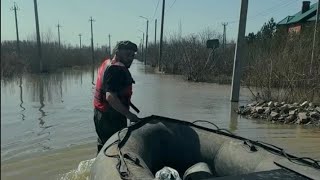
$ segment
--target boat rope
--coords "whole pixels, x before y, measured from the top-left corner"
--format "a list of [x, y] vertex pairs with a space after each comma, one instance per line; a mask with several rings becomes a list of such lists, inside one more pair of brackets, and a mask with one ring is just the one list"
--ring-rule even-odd
[[[252, 140], [241, 137], [240, 140], [241, 138], [244, 142], [244, 144], [249, 146], [251, 151], [257, 151], [257, 149], [254, 145], [254, 144], [259, 145], [263, 145], [264, 147], [268, 146], [270, 148], [263, 148], [269, 152], [274, 153], [276, 152], [276, 154], [281, 155], [288, 159], [290, 161], [297, 164], [302, 165], [309, 165], [310, 163], [310, 166], [316, 168], [316, 169], [320, 169], [320, 161], [307, 157], [292, 157], [291, 155], [287, 154], [285, 150], [284, 149], [274, 145], [260, 141], [252, 141]], [[197, 121], [193, 121], [192, 124], [196, 124], [198, 122], [202, 122], [207, 123], [212, 125], [217, 129], [214, 129], [218, 132], [222, 132], [222, 131], [226, 132], [231, 135], [239, 138], [240, 137], [236, 135], [230, 131], [226, 129], [219, 128], [217, 125], [212, 122], [205, 120], [195, 120]], [[301, 163], [299, 163], [300, 160], [309, 162], [309, 164]], [[270, 151], [271, 148], [276, 149], [276, 151]]]
[[288, 160], [294, 163], [296, 163], [302, 165], [306, 165], [298, 162], [300, 160], [304, 160], [309, 162], [313, 165], [311, 166], [317, 169], [320, 169], [320, 161], [318, 160], [313, 159], [309, 157], [290, 157], [290, 155], [288, 155], [284, 149], [279, 147], [265, 142], [259, 141], [254, 141], [257, 143], [263, 144], [269, 146], [270, 146], [278, 150], [279, 152], [278, 154], [285, 156]]
[[[133, 157], [128, 153], [123, 154], [121, 150], [121, 148], [124, 144], [124, 142], [126, 138], [131, 132], [131, 131], [135, 129], [136, 128], [130, 128], [136, 124], [134, 123], [123, 129], [117, 132], [117, 140], [116, 140], [105, 148], [104, 151], [104, 155], [111, 158], [117, 158], [118, 162], [116, 166], [116, 168], [122, 180], [131, 180], [130, 173], [125, 159], [129, 160], [139, 167], [143, 167], [140, 163], [140, 162], [139, 158], [135, 157]], [[107, 150], [114, 145], [117, 145], [118, 154], [111, 155], [107, 154]], [[124, 130], [128, 130], [127, 131], [125, 135], [124, 138], [121, 138], [120, 135]]]
[[[123, 139], [121, 139], [120, 135], [122, 131], [127, 130], [128, 130], [128, 127], [117, 132], [118, 139], [109, 145], [104, 149], [104, 155], [111, 158], [117, 158], [118, 162], [116, 166], [116, 168], [121, 178], [121, 179], [125, 180], [129, 180], [132, 178], [129, 178], [130, 173], [128, 169], [127, 165], [124, 159], [121, 149], [119, 145]], [[111, 155], [107, 154], [107, 150], [114, 145], [118, 145], [117, 146], [118, 153], [116, 154]]]

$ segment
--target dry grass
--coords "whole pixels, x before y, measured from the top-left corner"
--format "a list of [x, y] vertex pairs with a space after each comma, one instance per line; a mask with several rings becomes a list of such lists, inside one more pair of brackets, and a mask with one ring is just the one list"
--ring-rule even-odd
[[[1, 43], [1, 73], [2, 77], [11, 77], [20, 74], [24, 72], [28, 72], [32, 73], [37, 72], [39, 65], [36, 42], [32, 41], [24, 41], [20, 42], [21, 53], [20, 58], [16, 51], [16, 41], [5, 41]], [[43, 68], [45, 72], [53, 72], [60, 68], [79, 66], [92, 65], [91, 48], [89, 47], [82, 47], [81, 49], [77, 47], [63, 45], [59, 48], [57, 43], [48, 41], [42, 43], [42, 54]], [[102, 58], [106, 56], [105, 49], [100, 48], [95, 50], [95, 64], [100, 63]]]
[[[292, 102], [301, 102], [306, 100], [316, 102], [320, 102], [320, 48], [317, 48], [313, 65], [313, 73], [310, 75], [310, 65], [313, 31], [311, 27], [309, 30], [304, 30], [301, 34], [288, 36], [287, 33], [279, 31], [271, 38], [248, 41], [245, 61], [243, 65], [243, 69], [242, 84], [252, 90], [254, 97], [259, 93], [259, 97], [265, 100], [270, 100]], [[219, 34], [206, 30], [196, 35], [190, 35], [186, 37], [182, 37], [175, 35], [171, 36], [164, 41], [164, 45], [162, 65], [162, 70], [167, 73], [184, 75], [187, 80], [199, 82], [201, 81], [223, 83], [231, 83], [231, 79], [233, 67], [233, 60], [235, 48], [235, 43], [229, 43], [225, 49], [221, 47], [215, 50], [212, 57], [212, 51], [205, 46], [207, 39], [217, 38], [221, 39]], [[147, 56], [147, 64], [157, 67], [158, 62], [159, 44], [150, 44]], [[318, 38], [317, 47], [320, 47], [320, 38]]]
[[[320, 102], [320, 48], [316, 48], [315, 57], [312, 67], [314, 72], [310, 74], [311, 51], [313, 35], [311, 30], [306, 29], [300, 34], [287, 36], [280, 32], [272, 38], [264, 40], [260, 40], [248, 44], [248, 65], [244, 68], [245, 73], [244, 80], [245, 85], [258, 92], [261, 98], [265, 100], [270, 100], [292, 102], [301, 102], [307, 100], [309, 101]], [[317, 45], [320, 47], [320, 42], [318, 38]]]
[[[209, 39], [214, 39], [216, 38], [221, 39], [221, 35], [218, 34], [213, 31], [207, 29], [201, 33], [194, 35], [190, 35], [186, 37], [181, 37], [174, 34], [164, 41], [163, 58], [162, 63], [162, 70], [167, 73], [174, 74], [180, 74], [184, 75], [187, 80], [199, 82], [222, 82], [223, 78], [228, 83], [230, 78], [225, 78], [231, 76], [232, 72], [232, 66], [234, 50], [234, 44], [232, 43], [225, 48], [227, 49], [219, 48], [214, 51], [206, 48], [206, 41]], [[153, 44], [149, 45], [147, 57], [147, 63], [155, 68], [158, 64], [159, 44]]]

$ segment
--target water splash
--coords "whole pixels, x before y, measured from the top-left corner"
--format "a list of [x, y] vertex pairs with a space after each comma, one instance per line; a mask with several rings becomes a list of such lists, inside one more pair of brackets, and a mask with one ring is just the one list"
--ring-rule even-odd
[[95, 159], [94, 157], [93, 159], [91, 159], [83, 161], [80, 162], [77, 169], [71, 171], [63, 175], [60, 179], [61, 180], [89, 180], [90, 172], [91, 167]]

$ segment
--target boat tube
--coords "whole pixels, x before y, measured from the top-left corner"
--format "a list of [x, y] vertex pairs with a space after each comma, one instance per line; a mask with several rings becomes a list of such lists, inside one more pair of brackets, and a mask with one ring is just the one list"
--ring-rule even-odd
[[[252, 140], [232, 134], [231, 132], [225, 129], [221, 129], [211, 122], [198, 120], [199, 121], [189, 122], [158, 116], [150, 116], [144, 118], [140, 121], [116, 133], [107, 141], [95, 160], [91, 168], [90, 178], [93, 180], [115, 180], [130, 179], [134, 180], [155, 179], [155, 173], [164, 167], [170, 167], [178, 171], [179, 175], [185, 180], [198, 179], [191, 176], [194, 173], [206, 172], [206, 179], [229, 179], [234, 177], [236, 179], [320, 179], [320, 162], [309, 158], [299, 158], [287, 153], [283, 149], [267, 143]], [[214, 125], [215, 129], [207, 128]]]

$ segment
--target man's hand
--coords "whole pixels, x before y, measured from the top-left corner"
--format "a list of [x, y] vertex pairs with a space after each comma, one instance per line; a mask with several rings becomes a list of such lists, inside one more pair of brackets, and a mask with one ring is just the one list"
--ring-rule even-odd
[[126, 117], [132, 122], [138, 122], [140, 119], [137, 115], [130, 112]]
[[132, 122], [136, 122], [140, 120], [137, 116], [129, 111], [128, 108], [123, 105], [120, 101], [116, 94], [111, 92], [106, 92], [106, 99], [111, 106], [120, 113], [125, 116]]

